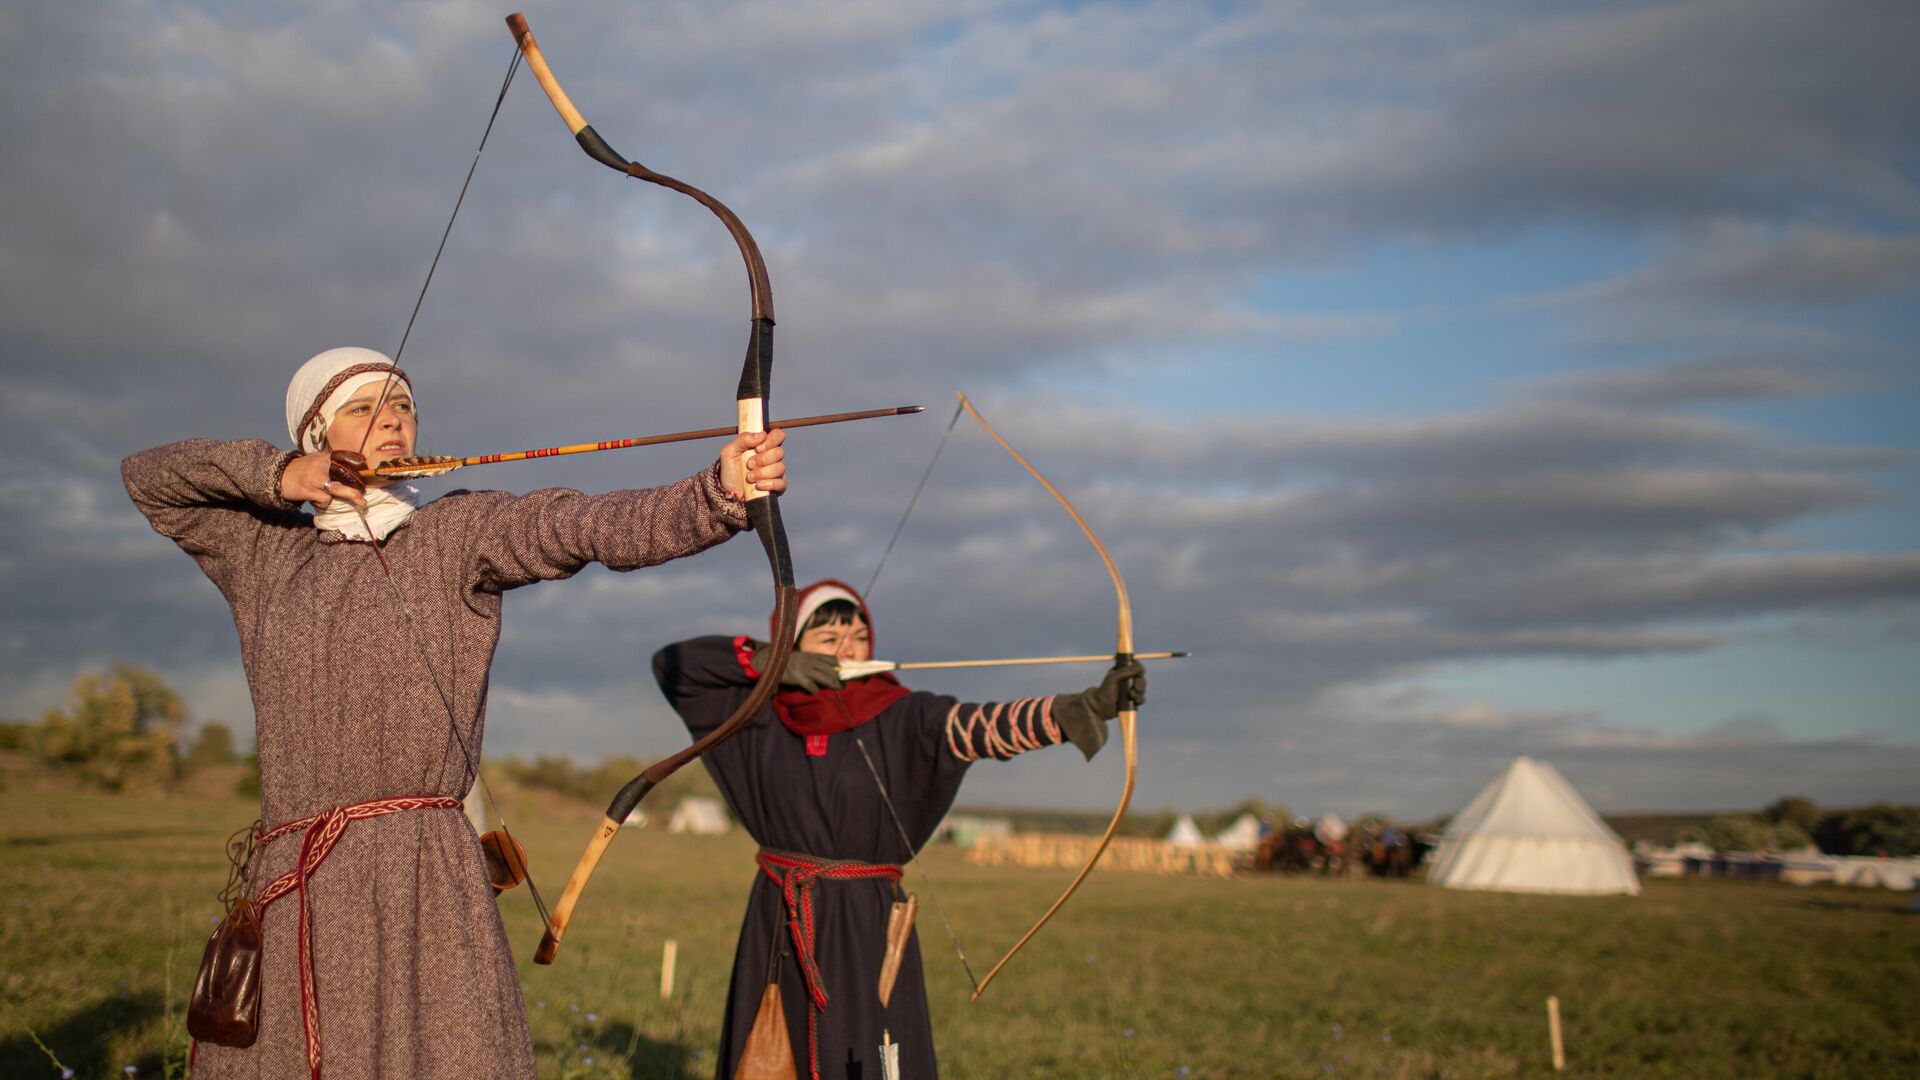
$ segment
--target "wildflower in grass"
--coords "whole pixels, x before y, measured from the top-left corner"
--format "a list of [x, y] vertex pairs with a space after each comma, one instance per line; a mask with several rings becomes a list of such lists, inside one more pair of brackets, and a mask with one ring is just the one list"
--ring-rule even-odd
[[1177, 1068], [1176, 1073], [1178, 1077], [1184, 1078], [1188, 1077], [1190, 1073], [1190, 1067], [1183, 1065]]
[[1384, 1043], [1391, 1043], [1391, 1034], [1390, 1033], [1383, 1033], [1381, 1040]]
[[1338, 1023], [1333, 1023], [1332, 1028], [1333, 1034], [1336, 1041], [1340, 1041], [1343, 1037], [1343, 1030], [1342, 1025]]
[[548, 1003], [544, 1000], [540, 1000], [536, 1002], [536, 1008], [541, 1009], [545, 1009]]
[[75, 1076], [75, 1071], [71, 1068], [63, 1068], [61, 1074], [61, 1080], [72, 1080]]
[[590, 1011], [586, 1016], [586, 1020], [593, 1022], [598, 1020], [598, 1014]]
[[1131, 1028], [1125, 1028], [1122, 1035], [1127, 1038], [1133, 1038], [1135, 1034], [1135, 1030]]

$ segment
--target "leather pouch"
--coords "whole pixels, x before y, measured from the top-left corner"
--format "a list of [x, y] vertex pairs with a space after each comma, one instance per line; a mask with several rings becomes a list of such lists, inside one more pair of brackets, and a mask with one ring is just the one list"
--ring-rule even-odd
[[252, 1045], [258, 1035], [263, 937], [259, 911], [252, 901], [243, 897], [234, 901], [227, 914], [209, 937], [188, 1007], [187, 1028], [193, 1039], [241, 1049]]
[[479, 839], [491, 886], [496, 894], [512, 889], [525, 880], [528, 871], [525, 851], [518, 841], [503, 831], [495, 830], [483, 834]]
[[771, 983], [765, 989], [755, 1018], [732, 1080], [796, 1080], [797, 1073], [778, 984]]

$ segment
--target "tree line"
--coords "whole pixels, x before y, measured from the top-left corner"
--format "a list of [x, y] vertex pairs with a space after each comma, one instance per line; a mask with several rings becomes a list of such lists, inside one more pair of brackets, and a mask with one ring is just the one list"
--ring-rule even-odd
[[152, 670], [117, 662], [105, 674], [83, 674], [76, 679], [67, 706], [49, 710], [38, 723], [0, 722], [0, 749], [28, 753], [43, 763], [99, 789], [118, 791], [171, 787], [185, 777], [208, 766], [231, 764], [239, 760], [232, 730], [220, 722], [203, 722], [187, 733], [188, 712], [181, 697]]
[[[201, 722], [188, 731], [188, 714], [183, 698], [150, 669], [117, 662], [105, 673], [78, 676], [66, 707], [49, 710], [38, 723], [0, 721], [0, 751], [27, 752], [47, 765], [110, 792], [170, 787], [204, 768], [240, 762], [232, 729], [219, 722]], [[1755, 814], [1719, 814], [1680, 829], [1678, 839], [1702, 842], [1721, 852], [1792, 850], [1813, 846], [1827, 854], [1920, 856], [1920, 806], [1879, 803], [1864, 807], [1824, 809], [1802, 795], [1780, 797]], [[584, 767], [565, 758], [542, 756], [530, 762], [506, 757], [491, 767], [515, 784], [589, 802], [602, 801], [645, 766], [638, 758], [614, 757]], [[1211, 836], [1246, 812], [1275, 825], [1290, 819], [1286, 805], [1248, 798], [1228, 808], [1192, 814], [1202, 831]], [[1016, 828], [1055, 830], [1102, 816], [1060, 811], [1001, 811], [998, 816], [1016, 816]], [[1168, 809], [1129, 815], [1123, 831], [1131, 835], [1160, 836], [1170, 829], [1177, 815]], [[712, 794], [713, 786], [702, 771], [689, 770], [664, 803], [695, 790]], [[257, 767], [238, 780], [240, 795], [258, 794]], [[1438, 832], [1446, 822], [1440, 818], [1424, 827]], [[1367, 814], [1353, 824], [1386, 818]]]

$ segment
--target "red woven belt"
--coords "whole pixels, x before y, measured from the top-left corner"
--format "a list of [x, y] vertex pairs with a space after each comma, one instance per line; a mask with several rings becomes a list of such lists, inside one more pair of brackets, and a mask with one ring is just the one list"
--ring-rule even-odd
[[788, 915], [788, 924], [810, 1000], [808, 1015], [808, 1048], [812, 1078], [819, 1080], [815, 1012], [826, 1009], [828, 998], [815, 956], [815, 933], [813, 915], [813, 886], [817, 880], [881, 880], [900, 882], [903, 870], [899, 865], [875, 864], [846, 860], [834, 860], [798, 853], [762, 849], [756, 855], [757, 864], [781, 889]]
[[313, 972], [310, 913], [306, 890], [307, 879], [322, 864], [352, 821], [408, 811], [428, 809], [461, 809], [461, 800], [446, 796], [407, 796], [375, 800], [333, 809], [281, 825], [259, 836], [260, 847], [297, 832], [304, 833], [297, 865], [268, 884], [255, 902], [262, 912], [272, 903], [292, 891], [299, 895], [298, 952], [302, 1013], [307, 1056], [313, 1080], [321, 1080], [321, 1062], [319, 1020]]

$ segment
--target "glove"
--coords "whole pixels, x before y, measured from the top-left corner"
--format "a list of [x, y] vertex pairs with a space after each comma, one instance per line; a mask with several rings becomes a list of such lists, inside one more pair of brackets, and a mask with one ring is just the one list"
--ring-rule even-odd
[[362, 494], [366, 492], [367, 486], [361, 475], [361, 471], [367, 467], [365, 457], [353, 451], [335, 450], [329, 454], [329, 478], [332, 483], [340, 484]]
[[1107, 674], [1100, 685], [1074, 695], [1056, 695], [1051, 706], [1052, 717], [1064, 736], [1090, 761], [1104, 745], [1108, 737], [1107, 722], [1123, 711], [1134, 709], [1145, 702], [1145, 671], [1137, 660], [1124, 664], [1117, 664]]
[[[824, 689], [839, 689], [842, 685], [838, 672], [838, 660], [830, 655], [793, 650], [789, 654], [780, 678], [780, 685], [812, 693]], [[764, 671], [772, 656], [772, 644], [756, 642], [753, 657], [754, 669]]]

